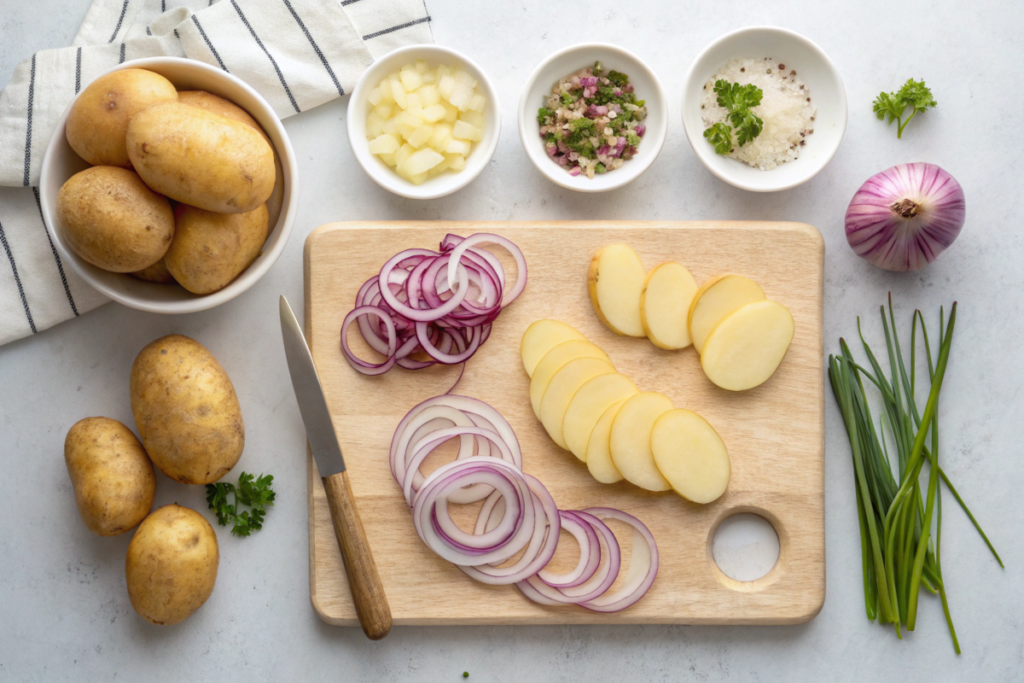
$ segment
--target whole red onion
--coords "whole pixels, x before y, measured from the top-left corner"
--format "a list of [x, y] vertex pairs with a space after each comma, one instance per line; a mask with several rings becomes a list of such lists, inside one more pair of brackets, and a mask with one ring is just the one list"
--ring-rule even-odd
[[893, 271], [911, 271], [919, 269], [936, 259], [958, 236], [965, 222], [965, 196], [960, 184], [947, 172], [937, 165], [926, 163], [900, 164], [877, 174], [864, 183], [854, 196], [846, 213], [845, 228], [848, 241], [855, 253], [879, 267]]

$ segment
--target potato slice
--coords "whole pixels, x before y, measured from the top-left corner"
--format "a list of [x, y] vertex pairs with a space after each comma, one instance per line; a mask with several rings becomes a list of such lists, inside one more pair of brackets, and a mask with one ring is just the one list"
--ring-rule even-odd
[[786, 307], [774, 301], [766, 300], [746, 304], [721, 321], [708, 336], [701, 359], [702, 366], [709, 379], [721, 388], [733, 391], [743, 391], [760, 385], [772, 376], [787, 352], [795, 331], [792, 315]]
[[553, 375], [542, 398], [540, 412], [541, 422], [551, 438], [561, 448], [567, 448], [564, 438], [562, 428], [567, 409], [573, 398], [580, 388], [595, 378], [606, 375], [611, 376], [616, 372], [610, 362], [597, 358], [578, 358], [567, 363]]
[[738, 275], [725, 275], [714, 278], [703, 285], [695, 294], [688, 313], [687, 322], [692, 342], [696, 352], [701, 353], [708, 336], [719, 322], [745, 304], [766, 299], [765, 294], [759, 285], [748, 278]]
[[460, 171], [464, 169], [466, 165], [466, 161], [464, 156], [459, 154], [445, 154], [445, 156], [450, 162], [449, 168], [454, 171]]
[[619, 410], [626, 400], [622, 400], [609, 407], [599, 419], [589, 437], [586, 455], [586, 462], [589, 471], [597, 482], [607, 484], [613, 484], [623, 480], [622, 476], [613, 463], [610, 450], [610, 433], [612, 424]]
[[532, 377], [535, 368], [542, 358], [555, 346], [563, 342], [573, 340], [585, 340], [584, 336], [571, 326], [561, 321], [549, 319], [544, 319], [536, 321], [529, 326], [523, 336], [520, 348], [522, 362], [528, 376]]
[[656, 466], [651, 448], [651, 431], [655, 422], [660, 416], [673, 408], [671, 400], [662, 394], [655, 392], [641, 392], [626, 400], [613, 420], [610, 436], [610, 450], [615, 467], [626, 480], [646, 490], [653, 491], [666, 491], [671, 488], [670, 484], [661, 474]]
[[601, 321], [615, 333], [624, 336], [645, 337], [640, 315], [640, 300], [646, 278], [646, 272], [639, 257], [633, 249], [623, 243], [602, 248], [593, 258], [589, 268], [588, 287], [593, 308]]
[[679, 495], [695, 503], [706, 504], [718, 499], [725, 491], [729, 482], [731, 472], [730, 459], [724, 442], [711, 425], [698, 414], [686, 409], [673, 409], [661, 415], [654, 424], [651, 434], [651, 446], [655, 463], [661, 473]]
[[638, 390], [632, 380], [623, 375], [617, 373], [598, 376], [583, 384], [573, 396], [565, 412], [561, 429], [566, 448], [582, 461], [586, 463], [588, 442], [597, 422], [610, 406], [636, 394]]
[[690, 272], [682, 265], [676, 262], [668, 262], [657, 267], [648, 274], [642, 291], [640, 306], [641, 323], [646, 334], [652, 343], [661, 348], [670, 350], [681, 349], [691, 344], [687, 318], [690, 305], [698, 287]]
[[572, 360], [585, 357], [598, 358], [610, 362], [605, 352], [587, 340], [570, 340], [553, 347], [541, 360], [535, 367], [530, 386], [530, 399], [535, 415], [540, 418], [541, 401], [551, 379], [553, 375], [567, 363]]

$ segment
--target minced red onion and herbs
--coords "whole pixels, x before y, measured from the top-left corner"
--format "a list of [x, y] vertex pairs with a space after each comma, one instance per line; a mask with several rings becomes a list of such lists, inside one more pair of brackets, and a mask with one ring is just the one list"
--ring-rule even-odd
[[606, 72], [600, 62], [562, 78], [553, 88], [545, 104], [538, 112], [540, 135], [544, 140], [547, 154], [572, 176], [585, 175], [589, 178], [621, 168], [624, 163], [635, 155], [646, 129], [642, 122], [648, 114], [643, 100], [638, 100], [627, 75], [613, 70]]

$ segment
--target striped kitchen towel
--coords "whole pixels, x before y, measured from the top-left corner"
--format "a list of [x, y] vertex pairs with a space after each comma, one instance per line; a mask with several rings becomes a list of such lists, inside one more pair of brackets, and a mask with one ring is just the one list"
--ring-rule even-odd
[[81, 280], [60, 257], [43, 224], [37, 188], [43, 154], [60, 116], [77, 93], [103, 72], [126, 60], [163, 55], [187, 57], [214, 65], [240, 77], [261, 93], [283, 119], [346, 94], [372, 60], [399, 46], [432, 41], [429, 15], [423, 0], [94, 0], [71, 47], [41, 51], [22, 62], [0, 94], [0, 187], [0, 214], [0, 344], [33, 334], [101, 305], [107, 300]]

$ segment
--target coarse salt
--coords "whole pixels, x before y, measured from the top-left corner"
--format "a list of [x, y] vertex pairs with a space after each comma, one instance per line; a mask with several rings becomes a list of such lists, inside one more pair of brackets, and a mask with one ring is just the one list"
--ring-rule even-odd
[[701, 105], [703, 122], [706, 129], [719, 122], [727, 122], [728, 110], [718, 105], [714, 85], [717, 80], [743, 85], [752, 84], [764, 91], [761, 103], [749, 110], [763, 120], [763, 129], [756, 138], [742, 146], [735, 144], [727, 156], [762, 170], [771, 170], [782, 164], [796, 159], [806, 137], [812, 133], [816, 110], [811, 101], [809, 89], [797, 76], [796, 71], [774, 59], [736, 58], [714, 73], [704, 87]]

